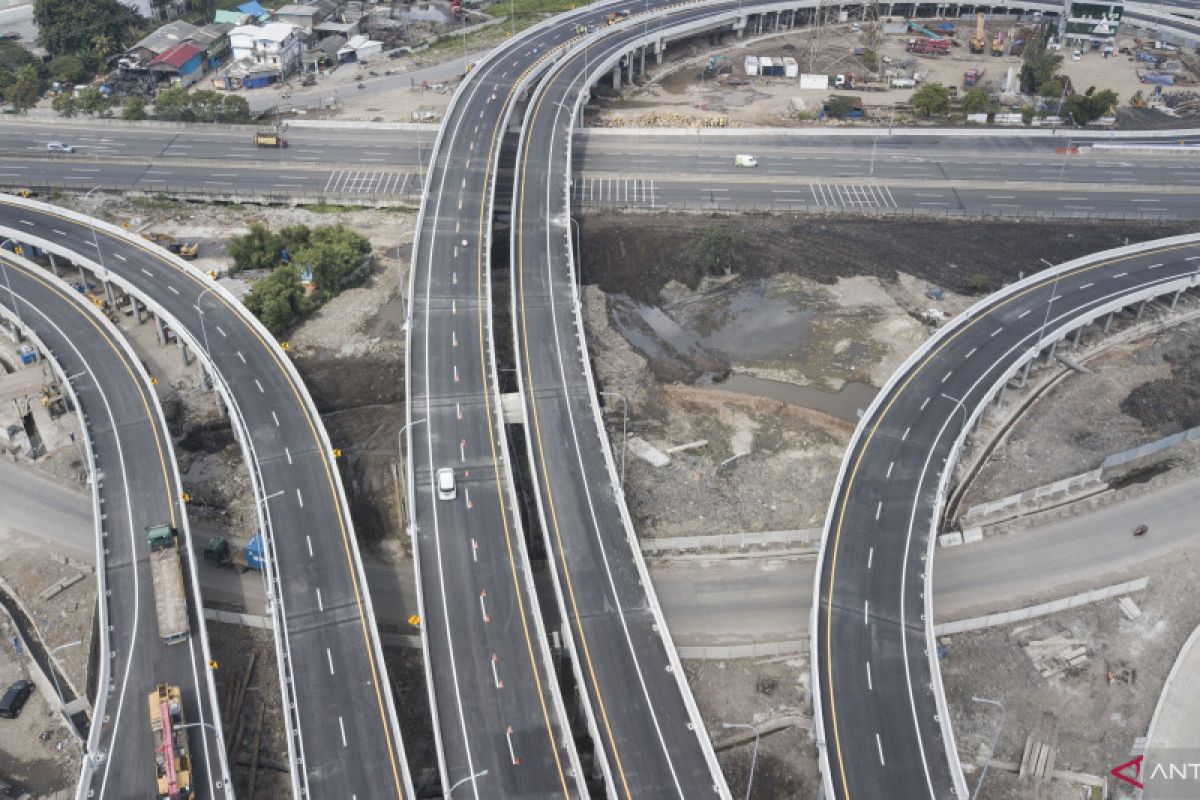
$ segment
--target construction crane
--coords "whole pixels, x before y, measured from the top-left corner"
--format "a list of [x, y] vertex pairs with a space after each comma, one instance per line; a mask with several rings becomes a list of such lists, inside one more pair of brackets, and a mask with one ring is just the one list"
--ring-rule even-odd
[[160, 683], [148, 696], [150, 723], [155, 738], [156, 800], [188, 800], [192, 799], [190, 760], [180, 689], [176, 686]]
[[969, 39], [969, 49], [972, 54], [983, 54], [985, 45], [985, 14], [982, 12], [977, 12], [976, 17], [976, 27], [974, 35]]

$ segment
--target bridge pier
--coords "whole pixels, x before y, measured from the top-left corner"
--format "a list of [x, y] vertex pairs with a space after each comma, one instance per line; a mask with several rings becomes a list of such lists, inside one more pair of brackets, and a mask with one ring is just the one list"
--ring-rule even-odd
[[1054, 357], [1056, 350], [1058, 339], [1050, 345], [1049, 349], [1046, 354], [1046, 362], [1047, 364], [1051, 363]]
[[51, 269], [51, 270], [55, 277], [61, 277], [59, 269], [54, 253], [48, 253]]
[[621, 88], [621, 67], [619, 63], [614, 68], [612, 75], [612, 87], [614, 91], [619, 91]]
[[1109, 332], [1114, 316], [1114, 312], [1110, 312], [1106, 317], [1102, 330], [1105, 335]]
[[627, 69], [627, 83], [632, 86], [634, 83], [634, 55], [632, 51], [626, 55]]
[[137, 298], [131, 296], [130, 298], [135, 319], [138, 325], [142, 325], [143, 321], [142, 308], [141, 304]]
[[1145, 308], [1147, 304], [1147, 300], [1142, 300], [1139, 304], [1136, 314], [1135, 321], [1141, 321]]
[[1181, 288], [1173, 294], [1170, 306], [1170, 310], [1173, 311], [1176, 309], [1177, 303], [1179, 299], [1183, 292]]
[[1084, 326], [1079, 326], [1075, 331], [1073, 335], [1072, 344], [1073, 349], [1078, 349], [1080, 345], [1081, 336], [1084, 328]]
[[646, 46], [644, 45], [639, 48], [640, 60], [639, 71], [642, 76], [645, 76], [645, 66]]
[[111, 283], [105, 280], [103, 283], [106, 297], [108, 302], [115, 312], [117, 308], [117, 303], [114, 289]]
[[1034, 358], [1027, 360], [1023, 369], [1018, 387], [1022, 387], [1026, 386], [1033, 363]]
[[177, 338], [177, 344], [179, 348], [184, 366], [190, 366], [192, 359], [191, 354], [186, 344], [181, 339]]
[[165, 326], [156, 314], [152, 316], [155, 326], [156, 334], [159, 344], [165, 346], [167, 342], [165, 332]]

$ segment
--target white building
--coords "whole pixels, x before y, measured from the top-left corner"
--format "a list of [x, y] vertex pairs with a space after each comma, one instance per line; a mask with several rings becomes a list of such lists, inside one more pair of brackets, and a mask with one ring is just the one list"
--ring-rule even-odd
[[344, 63], [348, 61], [356, 61], [364, 63], [368, 63], [381, 56], [382, 48], [382, 42], [371, 40], [366, 36], [361, 34], [354, 36], [347, 41], [345, 45], [338, 50], [338, 63]]
[[273, 22], [262, 26], [248, 25], [236, 27], [229, 32], [233, 61], [245, 60], [260, 66], [278, 69], [284, 77], [298, 69], [303, 51], [304, 30], [288, 23]]

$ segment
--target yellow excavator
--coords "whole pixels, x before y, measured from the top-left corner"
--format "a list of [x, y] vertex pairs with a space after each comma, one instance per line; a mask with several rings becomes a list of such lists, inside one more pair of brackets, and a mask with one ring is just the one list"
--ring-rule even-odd
[[982, 12], [977, 12], [976, 17], [976, 28], [974, 34], [969, 41], [969, 49], [972, 54], [983, 54], [985, 46], [985, 14]]

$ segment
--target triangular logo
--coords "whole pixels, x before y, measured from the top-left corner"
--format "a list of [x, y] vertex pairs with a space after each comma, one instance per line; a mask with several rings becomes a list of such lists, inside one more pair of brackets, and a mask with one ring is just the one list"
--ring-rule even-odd
[[[1119, 779], [1139, 789], [1143, 789], [1144, 785], [1140, 780], [1141, 768], [1144, 758], [1144, 754], [1139, 756], [1110, 770], [1110, 774]], [[1131, 767], [1133, 768], [1132, 776], [1123, 773]]]

